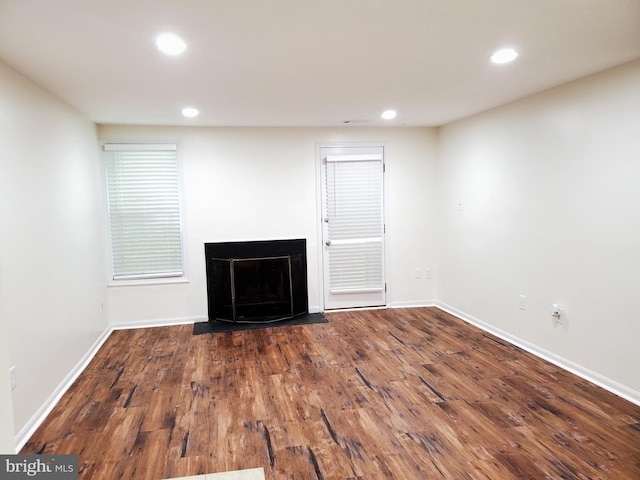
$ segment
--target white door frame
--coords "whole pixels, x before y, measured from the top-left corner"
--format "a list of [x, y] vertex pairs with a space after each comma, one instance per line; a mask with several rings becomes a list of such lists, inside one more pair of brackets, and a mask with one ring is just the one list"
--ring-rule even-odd
[[[325, 254], [322, 223], [322, 189], [324, 188], [323, 181], [321, 149], [326, 148], [373, 147], [382, 148], [385, 168], [385, 170], [388, 163], [388, 145], [384, 142], [364, 142], [342, 143], [330, 143], [320, 142], [315, 145], [316, 153], [316, 212], [318, 279], [318, 300], [321, 313], [325, 310], [324, 273], [324, 256]], [[384, 284], [388, 286], [388, 261], [389, 255], [386, 231], [387, 193], [387, 174], [383, 174], [383, 213], [385, 226], [384, 257], [384, 262], [386, 266], [384, 270]], [[390, 288], [387, 288], [384, 307], [388, 307], [389, 303], [389, 294]]]

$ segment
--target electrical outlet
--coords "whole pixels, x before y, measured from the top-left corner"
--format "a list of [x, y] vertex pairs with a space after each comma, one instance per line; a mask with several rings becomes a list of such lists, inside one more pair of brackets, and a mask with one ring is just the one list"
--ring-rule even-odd
[[433, 276], [433, 272], [431, 268], [426, 268], [425, 271], [425, 278], [427, 279], [431, 279]]
[[422, 269], [420, 268], [414, 268], [414, 278], [417, 279], [421, 279], [422, 277]]
[[15, 365], [11, 367], [10, 366], [9, 372], [10, 374], [11, 390], [14, 390], [16, 387], [16, 367]]

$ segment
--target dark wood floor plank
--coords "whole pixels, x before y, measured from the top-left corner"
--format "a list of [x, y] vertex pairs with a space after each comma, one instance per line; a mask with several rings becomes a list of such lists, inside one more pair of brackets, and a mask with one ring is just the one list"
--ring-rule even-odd
[[21, 453], [78, 453], [81, 480], [131, 479], [152, 480], [263, 466], [268, 480], [301, 479], [307, 480], [438, 479], [600, 479], [633, 480], [640, 478], [640, 407], [629, 402], [435, 308], [413, 308], [329, 313], [330, 323], [192, 336], [191, 325], [115, 331], [26, 445]]

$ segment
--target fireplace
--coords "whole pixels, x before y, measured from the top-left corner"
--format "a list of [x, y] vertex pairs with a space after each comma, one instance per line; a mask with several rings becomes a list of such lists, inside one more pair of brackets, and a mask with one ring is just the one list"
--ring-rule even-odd
[[240, 323], [273, 322], [293, 318], [308, 313], [306, 253], [306, 239], [284, 240], [211, 243], [205, 243], [208, 308], [209, 322], [222, 321]]

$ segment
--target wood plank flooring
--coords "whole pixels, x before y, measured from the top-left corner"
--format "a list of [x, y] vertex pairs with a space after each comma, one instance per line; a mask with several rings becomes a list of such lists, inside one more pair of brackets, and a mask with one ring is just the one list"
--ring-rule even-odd
[[534, 357], [433, 307], [330, 313], [329, 323], [208, 335], [191, 336], [191, 325], [115, 331], [20, 453], [79, 453], [81, 479], [103, 480], [128, 479], [153, 480], [223, 471], [264, 467], [267, 479], [333, 480], [356, 479], [640, 479], [640, 408], [563, 370]]

